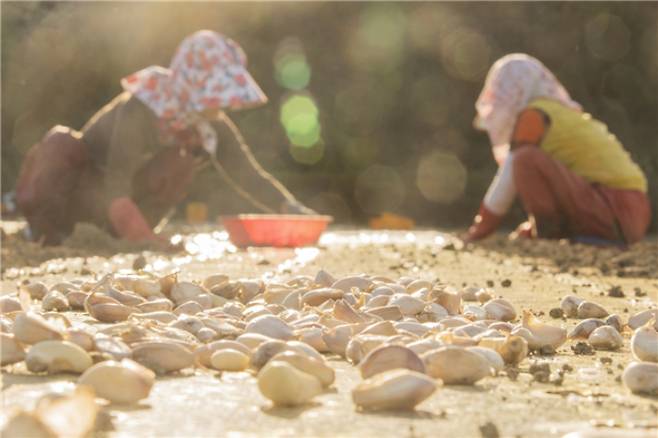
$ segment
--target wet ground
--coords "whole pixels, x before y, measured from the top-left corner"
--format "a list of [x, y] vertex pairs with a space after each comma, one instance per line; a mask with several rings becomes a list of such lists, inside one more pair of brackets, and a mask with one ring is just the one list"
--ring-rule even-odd
[[[380, 436], [488, 436], [560, 436], [573, 431], [595, 429], [598, 437], [605, 433], [621, 436], [657, 436], [658, 399], [631, 395], [618, 380], [623, 368], [631, 359], [628, 344], [630, 332], [624, 332], [625, 346], [617, 352], [598, 352], [590, 356], [575, 355], [570, 341], [560, 348], [557, 355], [525, 359], [515, 380], [509, 376], [489, 377], [472, 387], [442, 387], [412, 413], [363, 413], [355, 411], [349, 392], [360, 379], [356, 370], [341, 360], [330, 359], [338, 374], [334, 388], [317, 398], [315, 404], [295, 409], [273, 408], [257, 389], [255, 378], [247, 373], [214, 373], [200, 371], [159, 378], [149, 398], [138, 406], [125, 409], [107, 407], [95, 433], [99, 436]], [[466, 285], [488, 286], [520, 308], [546, 312], [543, 318], [551, 321], [548, 313], [564, 295], [573, 293], [599, 303], [626, 320], [630, 314], [655, 306], [658, 298], [658, 262], [658, 241], [654, 238], [626, 252], [615, 249], [602, 250], [556, 242], [509, 243], [500, 236], [480, 245], [463, 248], [448, 235], [430, 231], [406, 232], [332, 231], [325, 234], [318, 246], [293, 250], [268, 248], [239, 250], [231, 245], [222, 231], [182, 230], [187, 253], [174, 255], [145, 252], [147, 270], [163, 274], [178, 270], [182, 279], [201, 279], [212, 273], [226, 273], [233, 278], [254, 277], [277, 280], [324, 269], [337, 276], [360, 272], [395, 277], [406, 275], [433, 280], [437, 278], [459, 287]], [[51, 260], [25, 268], [6, 259], [12, 255], [3, 251], [2, 294], [11, 293], [23, 278], [40, 279], [49, 285], [64, 279], [85, 278], [120, 269], [131, 269], [136, 253], [99, 257], [79, 249], [67, 254], [75, 257]], [[21, 365], [3, 369], [2, 393], [3, 413], [11, 406], [29, 405], [52, 385], [75, 380], [70, 376], [43, 377], [27, 375]], [[534, 380], [528, 369], [534, 362], [548, 363], [555, 377], [564, 370], [562, 381], [544, 384]], [[557, 319], [551, 323], [571, 328], [578, 321]]]

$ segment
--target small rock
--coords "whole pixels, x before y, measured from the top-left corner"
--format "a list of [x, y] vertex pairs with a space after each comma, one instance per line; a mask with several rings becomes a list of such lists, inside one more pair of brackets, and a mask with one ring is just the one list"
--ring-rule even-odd
[[515, 367], [509, 366], [505, 368], [505, 372], [509, 379], [513, 381], [516, 381], [518, 377], [519, 373], [519, 369]]
[[599, 360], [602, 364], [612, 364], [612, 358], [608, 357], [600, 357]]
[[486, 283], [487, 287], [491, 288], [494, 287], [495, 284], [493, 280], [486, 280]]
[[615, 285], [617, 286], [612, 286], [608, 291], [608, 296], [612, 297], [621, 298], [625, 297], [625, 294], [622, 289], [621, 286]]
[[505, 279], [501, 281], [501, 286], [506, 288], [511, 286], [512, 282], [510, 279]]
[[544, 362], [542, 363], [534, 363], [530, 365], [529, 371], [532, 375], [534, 380], [541, 383], [548, 383], [551, 372], [549, 363]]
[[135, 271], [139, 271], [145, 268], [147, 264], [147, 261], [143, 254], [139, 254], [133, 261], [132, 268]]
[[539, 350], [539, 355], [554, 355], [557, 353], [556, 352], [555, 348], [549, 345], [543, 345]]
[[576, 345], [572, 346], [571, 345], [571, 350], [577, 355], [595, 355], [594, 350], [592, 346], [586, 342], [581, 341], [576, 343]]
[[634, 293], [636, 297], [643, 297], [647, 295], [647, 293], [643, 291], [638, 287], [637, 287], [635, 288], [634, 289]]
[[550, 308], [549, 314], [553, 319], [563, 318], [564, 315], [564, 311], [560, 308], [552, 308], [551, 310]]
[[572, 372], [574, 368], [570, 365], [565, 363], [565, 364], [562, 365], [562, 370], [565, 372]]
[[489, 421], [479, 426], [480, 433], [483, 438], [499, 438], [500, 436], [499, 432], [495, 424]]
[[551, 383], [557, 386], [563, 385], [562, 384], [564, 380], [564, 372], [563, 370], [559, 370], [556, 374], [550, 376], [549, 381]]

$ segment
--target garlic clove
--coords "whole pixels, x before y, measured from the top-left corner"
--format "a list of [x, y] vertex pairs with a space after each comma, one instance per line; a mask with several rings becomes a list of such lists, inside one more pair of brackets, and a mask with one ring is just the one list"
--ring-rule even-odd
[[601, 350], [618, 350], [623, 344], [623, 339], [617, 330], [611, 326], [605, 325], [595, 329], [588, 338], [588, 342], [596, 349]]
[[340, 289], [330, 288], [321, 288], [319, 289], [315, 289], [308, 292], [304, 293], [301, 299], [301, 305], [318, 306], [329, 300], [338, 300], [342, 299], [346, 292]]
[[645, 325], [649, 320], [653, 319], [655, 320], [654, 327], [658, 331], [658, 309], [647, 309], [649, 310], [642, 311], [630, 317], [628, 321], [628, 326], [633, 330]]
[[321, 353], [329, 352], [329, 349], [323, 338], [323, 333], [322, 328], [318, 327], [309, 327], [294, 331], [295, 336], [302, 342], [309, 345], [317, 351]]
[[587, 301], [583, 301], [578, 305], [577, 312], [577, 317], [581, 319], [594, 318], [604, 318], [608, 316], [609, 312], [599, 305], [599, 304]]
[[508, 301], [504, 299], [494, 299], [485, 303], [482, 307], [486, 314], [486, 318], [504, 322], [513, 320], [517, 317], [517, 313], [512, 304]]
[[460, 313], [461, 309], [461, 297], [458, 293], [446, 290], [437, 290], [433, 290], [431, 295], [434, 302], [440, 305], [447, 310], [450, 315], [456, 315]]
[[22, 361], [25, 357], [25, 351], [19, 342], [18, 342], [13, 334], [4, 333], [0, 333], [0, 367]]
[[371, 279], [361, 276], [350, 276], [339, 279], [330, 286], [334, 289], [339, 289], [345, 292], [350, 292], [352, 288], [356, 288], [360, 291], [366, 291], [370, 289], [373, 283]]
[[335, 380], [335, 373], [333, 369], [325, 363], [323, 359], [312, 358], [295, 351], [285, 351], [275, 355], [272, 359], [272, 361], [281, 361], [286, 362], [298, 369], [306, 373], [315, 377], [319, 380], [323, 387], [329, 387]]
[[77, 373], [82, 373], [93, 364], [91, 357], [86, 351], [77, 345], [67, 341], [54, 340], [40, 342], [34, 345], [29, 349], [25, 358], [25, 363], [28, 370], [37, 373], [41, 372], [54, 373], [66, 372]]
[[608, 316], [605, 320], [605, 324], [613, 327], [620, 333], [622, 333], [624, 326], [623, 320], [620, 316], [616, 314], [613, 314]]
[[32, 283], [24, 284], [20, 285], [19, 290], [27, 292], [29, 296], [33, 299], [41, 300], [48, 292], [47, 286], [41, 282]]
[[368, 334], [390, 336], [399, 334], [394, 325], [391, 321], [386, 320], [373, 323], [367, 326], [364, 330], [359, 333], [364, 334]]
[[505, 363], [501, 355], [497, 351], [493, 349], [480, 346], [470, 346], [465, 348], [469, 351], [471, 351], [481, 355], [489, 362], [489, 364], [496, 374], [503, 370]]
[[93, 331], [94, 329], [88, 326], [83, 328], [69, 328], [65, 331], [64, 336], [65, 340], [73, 343], [81, 347], [86, 351], [92, 351], [95, 347]]
[[570, 339], [574, 339], [578, 338], [587, 339], [594, 330], [599, 327], [605, 325], [605, 322], [602, 320], [594, 318], [590, 318], [580, 322], [569, 332], [568, 337]]
[[63, 337], [61, 332], [56, 326], [35, 313], [29, 312], [22, 312], [16, 316], [13, 329], [16, 340], [24, 344], [35, 344], [42, 341], [49, 340], [61, 340]]
[[401, 345], [385, 345], [374, 349], [366, 355], [359, 365], [361, 376], [365, 379], [369, 378], [375, 375], [392, 369], [401, 368], [419, 372], [425, 374], [425, 365], [418, 355], [410, 349]]
[[206, 289], [201, 286], [191, 282], [184, 281], [182, 282], [178, 282], [173, 285], [171, 289], [171, 300], [178, 306], [189, 301], [198, 301], [199, 297], [206, 296], [208, 292]]
[[376, 375], [358, 384], [352, 391], [353, 402], [360, 408], [366, 410], [412, 410], [420, 403], [432, 395], [437, 389], [436, 381], [425, 375], [414, 371], [403, 369], [395, 369]]
[[425, 306], [425, 302], [421, 300], [410, 295], [404, 294], [394, 294], [389, 301], [389, 305], [399, 307], [401, 312], [405, 316], [413, 316], [423, 311]]
[[296, 368], [287, 362], [279, 361], [272, 361], [262, 368], [258, 374], [258, 386], [262, 394], [277, 406], [295, 406], [307, 403], [322, 391], [322, 386], [319, 380], [315, 377]]
[[565, 329], [544, 323], [535, 317], [528, 311], [524, 311], [523, 315], [521, 328], [528, 331], [516, 329], [511, 333], [524, 337], [528, 343], [528, 348], [532, 351], [540, 350], [543, 347], [549, 347], [555, 350], [566, 341], [567, 334]]
[[245, 329], [245, 333], [255, 333], [265, 335], [275, 339], [286, 340], [293, 339], [294, 335], [293, 331], [289, 325], [279, 318], [273, 315], [262, 315], [255, 318], [248, 323]]
[[625, 386], [632, 392], [637, 394], [658, 395], [658, 364], [650, 362], [631, 362], [625, 369], [622, 375], [622, 380]]
[[186, 348], [177, 343], [170, 341], [152, 341], [135, 344], [132, 355], [133, 360], [152, 370], [158, 374], [162, 374], [177, 371], [192, 366], [194, 362], [194, 355]]
[[242, 343], [230, 340], [219, 340], [201, 346], [196, 349], [194, 353], [196, 363], [205, 367], [210, 367], [211, 365], [210, 359], [215, 352], [225, 349], [230, 349], [238, 351], [244, 354], [250, 360], [252, 353], [251, 349]]
[[145, 313], [162, 311], [169, 312], [173, 311], [173, 303], [169, 299], [163, 298], [157, 298], [142, 303], [137, 305], [136, 308], [140, 311]]
[[522, 337], [514, 335], [509, 335], [504, 338], [482, 338], [479, 342], [479, 346], [493, 349], [500, 354], [501, 357], [506, 364], [516, 365], [523, 361], [527, 356], [528, 352], [528, 342]]
[[387, 306], [382, 306], [370, 308], [365, 312], [367, 315], [377, 317], [386, 320], [394, 321], [401, 320], [403, 316], [402, 312], [399, 306], [385, 305]]
[[95, 401], [95, 394], [92, 388], [84, 386], [78, 386], [71, 395], [58, 396], [52, 399], [44, 397], [38, 401], [35, 415], [59, 437], [81, 438], [89, 436], [95, 424], [97, 414], [99, 409]]
[[7, 296], [2, 296], [0, 299], [0, 313], [4, 314], [6, 313], [17, 312], [23, 310], [21, 304], [19, 300], [15, 298]]
[[350, 326], [346, 324], [323, 331], [323, 340], [331, 352], [344, 357], [345, 355], [346, 349], [352, 335], [352, 330]]
[[574, 295], [568, 295], [562, 299], [560, 306], [564, 313], [567, 318], [576, 318], [578, 314], [578, 306], [585, 300], [581, 298]]
[[360, 335], [360, 334], [351, 338], [346, 347], [345, 354], [346, 359], [351, 363], [356, 365], [371, 351], [388, 341], [388, 337], [379, 335]]
[[130, 358], [132, 355], [132, 350], [128, 345], [118, 338], [109, 336], [101, 333], [99, 333], [94, 336], [94, 348], [95, 350], [116, 360], [121, 360], [125, 358]]
[[445, 385], [471, 385], [485, 377], [492, 375], [492, 369], [487, 359], [480, 354], [461, 347], [449, 345], [424, 353], [421, 357], [426, 366], [427, 374], [435, 378], [441, 379]]
[[78, 380], [78, 385], [86, 385], [92, 387], [98, 397], [108, 400], [112, 403], [123, 404], [131, 404], [148, 397], [155, 380], [155, 375], [152, 371], [137, 363], [128, 359], [124, 359], [120, 362], [112, 361], [105, 361], [92, 366], [83, 373]]
[[329, 273], [323, 270], [320, 270], [316, 275], [314, 281], [317, 284], [324, 287], [328, 287], [335, 283], [336, 281], [335, 277], [334, 277]]
[[222, 371], [243, 371], [248, 367], [250, 359], [247, 355], [240, 351], [229, 348], [221, 349], [213, 353], [210, 359], [210, 363], [213, 368]]
[[658, 362], [658, 332], [655, 328], [655, 322], [653, 319], [648, 321], [645, 325], [636, 329], [631, 339], [631, 350], [634, 358], [641, 361], [654, 362]]

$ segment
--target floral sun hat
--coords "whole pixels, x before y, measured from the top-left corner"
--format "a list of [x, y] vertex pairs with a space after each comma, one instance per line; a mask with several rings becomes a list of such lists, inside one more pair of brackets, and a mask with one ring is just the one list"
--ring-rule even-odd
[[541, 97], [555, 100], [570, 108], [582, 110], [581, 106], [572, 99], [564, 87], [548, 68], [535, 58], [525, 54], [518, 53], [507, 55], [496, 61], [489, 71], [482, 91], [475, 104], [477, 115], [474, 123], [476, 128], [487, 131], [489, 135], [496, 160], [500, 164], [505, 160], [509, 150], [509, 143], [518, 114], [533, 100]]

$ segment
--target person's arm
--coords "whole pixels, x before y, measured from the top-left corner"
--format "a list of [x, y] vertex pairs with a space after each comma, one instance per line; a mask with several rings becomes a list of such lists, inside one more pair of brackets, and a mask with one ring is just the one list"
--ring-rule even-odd
[[272, 211], [277, 212], [295, 214], [310, 214], [314, 212], [302, 204], [275, 178], [261, 167], [255, 158], [252, 152], [238, 129], [228, 116], [224, 115], [221, 120], [212, 124], [217, 133], [217, 149], [216, 158], [231, 179], [252, 197]]
[[152, 240], [157, 242], [158, 238], [153, 231], [137, 205], [131, 197], [133, 177], [137, 171], [151, 156], [154, 139], [150, 127], [153, 123], [152, 116], [148, 113], [148, 109], [139, 102], [131, 99], [119, 109], [113, 126], [105, 171], [105, 202], [107, 206], [107, 213], [109, 221], [117, 235], [122, 238], [133, 241]]
[[533, 109], [526, 109], [519, 115], [511, 141], [511, 151], [499, 169], [490, 186], [481, 204], [480, 209], [466, 235], [465, 240], [469, 241], [480, 240], [490, 235], [496, 230], [511, 207], [516, 197], [516, 189], [513, 176], [514, 156], [514, 149], [523, 146], [539, 146], [551, 121], [543, 112]]

